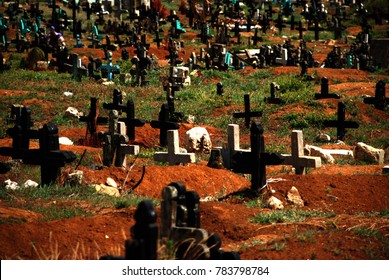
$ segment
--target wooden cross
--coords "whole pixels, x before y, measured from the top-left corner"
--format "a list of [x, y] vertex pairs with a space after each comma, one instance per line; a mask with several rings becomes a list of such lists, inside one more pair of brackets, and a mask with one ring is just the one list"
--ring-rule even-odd
[[167, 146], [168, 151], [166, 152], [156, 152], [154, 155], [154, 159], [155, 161], [164, 162], [168, 162], [170, 166], [171, 165], [177, 165], [181, 163], [191, 163], [195, 162], [195, 155], [194, 153], [180, 152], [178, 130], [168, 130], [167, 132], [168, 148]]
[[304, 156], [303, 134], [301, 130], [293, 130], [291, 136], [291, 155], [287, 155], [283, 154], [282, 155], [285, 159], [283, 164], [288, 165], [292, 165], [295, 169], [296, 174], [306, 174], [306, 167], [318, 168], [321, 167], [321, 157]]
[[326, 77], [322, 77], [321, 82], [321, 91], [322, 92], [315, 94], [315, 99], [322, 99], [331, 98], [340, 99], [340, 97], [338, 94], [334, 93], [329, 93], [329, 85], [328, 78]]
[[358, 128], [359, 124], [353, 121], [346, 121], [345, 118], [345, 111], [346, 105], [342, 102], [338, 102], [337, 118], [339, 119], [335, 120], [325, 120], [323, 124], [324, 124], [325, 127], [336, 127], [337, 129], [337, 139], [343, 141], [344, 137], [346, 133], [346, 128]]
[[254, 112], [251, 112], [250, 107], [250, 98], [249, 94], [245, 94], [244, 97], [244, 103], [245, 111], [240, 113], [233, 113], [233, 117], [236, 118], [244, 118], [245, 120], [245, 124], [246, 128], [249, 128], [250, 124], [250, 121], [251, 117], [258, 117], [262, 116], [262, 112], [258, 111]]
[[386, 90], [385, 86], [386, 86], [385, 82], [381, 80], [382, 81], [377, 82], [376, 86], [375, 95], [374, 97], [368, 97], [364, 98], [364, 103], [369, 104], [374, 104], [374, 107], [377, 109], [381, 110], [385, 110], [385, 108], [389, 103], [389, 98], [386, 97]]
[[250, 133], [251, 151], [238, 151], [233, 155], [232, 170], [237, 173], [251, 174], [251, 189], [254, 191], [259, 191], [266, 187], [266, 165], [279, 165], [283, 163], [284, 159], [281, 154], [265, 152], [265, 146], [262, 126], [256, 122], [252, 122], [250, 129]]
[[[108, 122], [108, 118], [99, 116], [99, 112], [98, 99], [94, 97], [91, 97], [90, 102], [90, 110], [88, 115], [86, 116], [82, 116], [78, 119], [82, 122], [86, 122], [87, 124], [87, 128], [85, 138], [86, 142], [89, 142], [89, 140], [96, 141], [97, 131], [97, 125], [103, 124], [107, 124]], [[89, 135], [93, 139], [87, 139]], [[91, 143], [95, 145], [98, 143]]]

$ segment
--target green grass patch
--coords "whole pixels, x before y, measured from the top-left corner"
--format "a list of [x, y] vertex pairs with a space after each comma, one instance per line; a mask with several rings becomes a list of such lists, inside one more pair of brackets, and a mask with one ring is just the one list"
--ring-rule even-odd
[[294, 222], [302, 222], [311, 217], [332, 217], [336, 214], [332, 213], [327, 213], [320, 211], [315, 210], [309, 211], [298, 210], [290, 209], [285, 210], [273, 211], [269, 213], [261, 213], [249, 221], [254, 223], [269, 224], [277, 223]]

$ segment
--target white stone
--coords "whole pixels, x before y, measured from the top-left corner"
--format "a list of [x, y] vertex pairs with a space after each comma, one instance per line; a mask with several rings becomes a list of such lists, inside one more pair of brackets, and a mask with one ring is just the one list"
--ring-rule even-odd
[[111, 187], [118, 188], [118, 186], [114, 179], [113, 179], [109, 177], [106, 179], [106, 185]]
[[331, 137], [327, 134], [322, 133], [320, 134], [317, 136], [316, 136], [315, 140], [318, 142], [327, 143], [331, 141]]
[[5, 180], [4, 183], [4, 187], [7, 189], [12, 190], [16, 190], [20, 188], [20, 187], [17, 182], [12, 181], [9, 179], [7, 180]]
[[334, 158], [328, 151], [318, 147], [314, 146], [306, 145], [306, 146], [310, 151], [310, 155], [312, 156], [316, 156], [320, 157], [323, 162], [329, 164], [333, 164], [335, 163], [335, 159]]
[[283, 203], [277, 198], [273, 196], [272, 196], [267, 200], [267, 204], [270, 209], [276, 210], [280, 210], [284, 209]]
[[94, 187], [97, 192], [113, 196], [118, 197], [120, 196], [119, 190], [116, 188], [104, 185], [105, 184], [96, 184], [91, 186]]
[[384, 163], [384, 159], [385, 153], [383, 149], [378, 149], [361, 142], [356, 143], [355, 152], [355, 159], [369, 162], [378, 164], [382, 164]]
[[59, 144], [64, 145], [73, 145], [73, 140], [72, 142], [69, 138], [65, 137], [59, 137]]
[[291, 186], [293, 187], [288, 191], [286, 199], [287, 201], [288, 202], [294, 205], [299, 207], [303, 207], [304, 206], [304, 202], [301, 197], [298, 190], [295, 186]]
[[79, 170], [76, 170], [75, 172], [68, 174], [67, 181], [70, 185], [81, 185], [83, 180], [83, 171]]
[[203, 152], [210, 153], [210, 152], [212, 148], [212, 144], [208, 131], [203, 127], [194, 127], [186, 132], [186, 149], [190, 152]]
[[63, 94], [64, 96], [69, 97], [73, 96], [73, 93], [68, 91], [65, 91]]
[[33, 187], [38, 187], [39, 185], [38, 183], [32, 180], [28, 179], [24, 184], [24, 187], [28, 188]]
[[76, 118], [79, 119], [77, 118], [81, 118], [79, 117], [83, 115], [83, 113], [78, 111], [76, 108], [72, 107], [68, 107], [65, 112], [65, 114], [64, 112], [65, 117], [74, 118]]

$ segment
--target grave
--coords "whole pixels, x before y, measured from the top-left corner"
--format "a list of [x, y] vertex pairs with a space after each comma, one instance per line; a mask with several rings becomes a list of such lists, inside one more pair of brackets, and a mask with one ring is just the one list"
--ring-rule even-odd
[[244, 106], [245, 110], [244, 112], [234, 113], [233, 112], [233, 117], [236, 118], [244, 118], [245, 120], [245, 127], [248, 128], [249, 128], [251, 118], [254, 117], [258, 117], [262, 116], [262, 112], [258, 111], [257, 111], [252, 112], [250, 109], [250, 98], [249, 94], [245, 94], [244, 97]]
[[158, 129], [160, 129], [160, 146], [165, 147], [167, 144], [167, 131], [170, 130], [175, 130], [179, 128], [178, 123], [169, 121], [169, 109], [167, 104], [163, 104], [159, 113], [158, 120], [152, 120], [150, 123], [151, 127]]
[[[151, 201], [145, 200], [138, 204], [135, 214], [135, 223], [130, 231], [132, 239], [125, 241], [125, 256], [118, 256], [106, 255], [99, 258], [102, 260], [145, 260], [168, 259], [185, 260], [183, 259], [212, 260], [240, 260], [240, 254], [234, 251], [226, 252], [220, 248], [222, 243], [220, 236], [214, 233], [210, 233], [200, 227], [200, 198], [196, 192], [192, 191], [187, 191], [185, 185], [180, 182], [172, 182], [162, 190], [161, 215], [159, 228], [157, 222], [157, 214]], [[170, 254], [166, 248], [168, 242], [172, 242], [174, 248]]]
[[154, 160], [160, 162], [168, 162], [170, 166], [171, 165], [178, 165], [182, 163], [184, 164], [188, 163], [192, 163], [195, 162], [195, 153], [180, 152], [178, 130], [168, 130], [167, 133], [167, 142], [168, 146], [167, 148], [168, 152], [156, 152], [154, 155]]
[[[50, 185], [56, 182], [61, 173], [60, 170], [67, 163], [73, 162], [76, 158], [76, 156], [73, 152], [60, 150], [58, 131], [58, 127], [53, 123], [48, 123], [38, 130], [32, 130], [31, 110], [26, 107], [23, 107], [21, 113], [20, 120], [20, 124], [14, 126], [13, 128], [7, 129], [7, 134], [12, 137], [12, 147], [0, 147], [0, 154], [4, 156], [9, 156], [15, 159], [21, 159], [24, 164], [40, 165], [41, 169], [41, 186]], [[39, 139], [39, 149], [30, 149], [29, 145], [31, 139]]]
[[364, 99], [364, 103], [369, 104], [374, 104], [375, 109], [384, 110], [389, 103], [389, 98], [386, 97], [386, 84], [385, 82], [381, 80], [376, 83], [375, 96], [373, 97], [365, 97]]
[[252, 122], [250, 129], [250, 137], [251, 151], [237, 151], [232, 157], [232, 170], [237, 173], [251, 174], [251, 187], [252, 191], [258, 192], [263, 190], [267, 186], [266, 175], [266, 165], [279, 165], [283, 163], [284, 159], [282, 155], [278, 153], [265, 152], [265, 146], [262, 126], [257, 122]]
[[108, 132], [99, 133], [100, 140], [102, 138], [103, 156], [103, 165], [109, 167], [113, 164], [117, 167], [126, 167], [126, 154], [138, 155], [139, 151], [139, 146], [135, 145], [129, 145], [128, 142], [129, 140], [126, 134], [126, 128], [124, 123], [118, 121], [119, 115], [117, 110], [111, 110], [109, 114], [109, 123]]
[[324, 99], [331, 98], [340, 99], [340, 96], [337, 94], [333, 93], [329, 93], [329, 82], [327, 77], [322, 77], [321, 80], [321, 92], [315, 94], [315, 99]]
[[304, 156], [303, 134], [301, 130], [293, 130], [291, 136], [291, 155], [283, 154], [282, 155], [284, 158], [284, 165], [292, 165], [295, 170], [295, 174], [306, 174], [306, 168], [317, 168], [321, 167], [321, 157]]
[[356, 122], [352, 121], [346, 121], [345, 118], [345, 113], [346, 105], [342, 102], [338, 102], [337, 116], [337, 120], [325, 120], [322, 124], [326, 127], [336, 127], [337, 129], [337, 140], [343, 141], [344, 137], [346, 133], [346, 128], [358, 128], [359, 126], [360, 125]]

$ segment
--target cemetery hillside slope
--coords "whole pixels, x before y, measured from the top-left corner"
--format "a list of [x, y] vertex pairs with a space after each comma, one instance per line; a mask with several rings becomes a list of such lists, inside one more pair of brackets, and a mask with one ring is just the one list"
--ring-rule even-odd
[[[361, 23], [358, 7], [344, 5], [345, 16], [340, 38], [334, 39], [335, 25], [321, 20], [319, 38], [315, 38], [314, 24], [308, 28], [308, 15], [296, 3], [294, 14], [304, 24], [304, 40], [300, 40], [298, 27], [290, 28], [290, 15], [283, 14], [283, 25], [278, 19], [281, 3], [269, 8], [267, 3], [261, 13], [270, 15], [269, 28], [256, 34], [245, 29], [235, 34], [234, 23], [246, 24], [249, 5], [241, 5], [246, 13], [224, 11], [218, 17], [227, 23], [219, 26], [213, 16], [196, 12], [199, 27], [190, 25], [189, 1], [152, 1], [163, 20], [157, 34], [154, 20], [139, 17], [142, 27], [137, 40], [132, 32], [120, 34], [123, 44], [112, 46], [111, 65], [102, 45], [92, 45], [92, 23], [99, 20], [94, 12], [88, 21], [86, 11], [77, 11], [77, 17], [83, 21], [81, 41], [86, 45], [79, 48], [70, 26], [62, 34], [71, 54], [77, 54], [81, 64], [86, 66], [94, 59], [100, 59], [105, 66], [96, 75], [106, 75], [106, 80], [86, 75], [84, 69], [78, 74], [69, 60], [63, 74], [60, 65], [50, 66], [42, 61], [36, 69], [22, 69], [22, 60], [28, 60], [31, 49], [19, 51], [15, 33], [23, 31], [10, 25], [5, 29], [5, 21], [0, 15], [0, 31], [5, 30], [10, 42], [7, 50], [0, 44], [5, 66], [0, 73], [0, 259], [36, 260], [40, 259], [93, 260], [106, 256], [124, 256], [126, 240], [132, 240], [131, 230], [138, 221], [135, 217], [142, 200], [152, 202], [160, 232], [166, 206], [163, 201], [167, 185], [185, 186], [187, 196], [176, 200], [189, 202], [189, 197], [199, 198], [199, 219], [194, 222], [210, 236], [219, 235], [223, 252], [237, 252], [242, 260], [389, 260], [389, 153], [389, 102], [385, 94], [389, 80], [388, 68], [374, 60], [360, 67], [336, 56], [338, 46], [345, 54], [353, 47], [366, 46], [357, 39], [367, 30], [373, 38], [388, 40], [389, 28], [388, 19], [378, 22], [369, 14], [368, 23]], [[313, 62], [302, 75], [303, 60], [285, 62], [281, 55], [266, 65], [267, 54], [250, 57], [249, 49], [274, 46], [293, 49], [292, 53], [311, 52]], [[206, 43], [207, 38], [217, 50], [223, 44], [232, 56], [241, 56], [240, 64], [220, 63], [227, 54], [221, 52], [213, 59], [214, 67], [208, 69], [201, 50], [211, 53]], [[191, 152], [187, 143], [187, 132], [198, 127], [205, 128], [213, 145], [208, 151], [202, 137], [202, 151]], [[182, 86], [171, 75], [171, 62], [175, 59], [190, 67], [191, 84]], [[175, 259], [162, 240], [157, 254], [159, 259]], [[114, 12], [103, 16], [104, 22], [98, 26], [102, 34], [109, 33], [108, 19], [114, 20]], [[172, 35], [175, 16], [168, 10], [174, 8], [184, 32]], [[373, 155], [357, 157], [364, 144], [373, 147]], [[51, 10], [45, 2], [39, 2], [46, 21], [51, 19]], [[223, 39], [220, 32], [228, 22], [228, 44], [215, 43]], [[148, 69], [139, 69], [142, 55], [152, 59]], [[51, 184], [23, 187], [28, 178], [39, 183], [48, 180]], [[323, 1], [331, 16], [336, 14], [336, 8], [328, 1]], [[112, 124], [115, 117], [127, 125], [126, 129], [117, 124], [113, 133]], [[120, 66], [113, 74], [112, 81], [108, 81], [110, 66]], [[73, 10], [59, 0], [59, 4], [70, 16]], [[79, 115], [65, 113], [69, 106], [79, 111]], [[68, 178], [77, 171], [82, 174], [81, 180]], [[380, 103], [374, 103], [377, 92], [384, 93]], [[12, 108], [24, 116], [19, 119], [9, 112]], [[164, 125], [169, 127], [166, 138], [161, 137]], [[48, 58], [58, 64], [58, 59], [49, 51]], [[134, 126], [134, 139], [129, 139], [129, 130]], [[163, 109], [169, 110], [167, 121], [163, 119]], [[262, 191], [257, 190], [263, 181], [268, 182]], [[20, 189], [11, 190], [12, 182], [17, 183]], [[203, 27], [210, 22], [211, 35]], [[369, 45], [370, 50], [377, 52], [375, 45]], [[129, 58], [123, 58], [123, 50], [127, 51]], [[7, 4], [0, 11], [7, 14]], [[257, 24], [263, 26], [267, 22], [263, 19]], [[50, 25], [48, 21], [43, 25], [49, 31]], [[212, 161], [217, 152], [223, 154]], [[107, 47], [105, 38], [99, 42]], [[170, 35], [178, 36], [169, 42]], [[280, 204], [272, 204], [275, 197]], [[30, 5], [19, 5], [27, 9]]]

